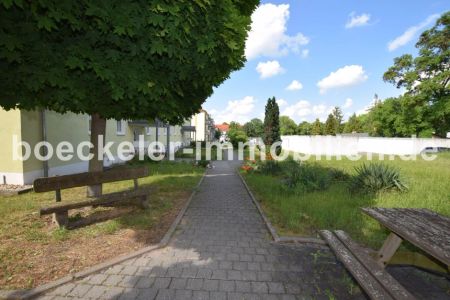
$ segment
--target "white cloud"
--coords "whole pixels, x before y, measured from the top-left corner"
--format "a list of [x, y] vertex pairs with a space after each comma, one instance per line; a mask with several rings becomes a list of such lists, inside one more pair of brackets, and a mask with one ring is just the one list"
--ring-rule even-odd
[[350, 17], [345, 26], [345, 28], [349, 29], [354, 27], [358, 27], [368, 25], [368, 23], [371, 17], [370, 14], [364, 13], [360, 15], [356, 15], [356, 14], [357, 13], [353, 12], [348, 16]]
[[302, 83], [298, 82], [300, 81], [294, 80], [286, 87], [287, 90], [292, 91], [297, 90], [301, 90], [303, 87]]
[[352, 86], [364, 82], [368, 78], [362, 66], [358, 65], [348, 65], [350, 66], [345, 66], [335, 71], [330, 73], [329, 75], [318, 82], [317, 85], [320, 89], [321, 94], [325, 93], [329, 89]]
[[309, 38], [300, 33], [293, 36], [286, 35], [287, 28], [286, 24], [289, 18], [289, 5], [285, 4], [275, 5], [276, 4], [267, 3], [259, 6], [253, 13], [251, 18], [252, 20], [251, 29], [247, 37], [245, 53], [246, 58], [250, 60], [260, 56], [267, 56], [272, 57], [285, 55], [291, 52], [298, 53], [301, 46], [309, 43]]
[[353, 105], [353, 100], [351, 98], [347, 98], [345, 101], [345, 102], [343, 106], [344, 109], [349, 108]]
[[302, 58], [307, 58], [309, 55], [309, 49], [303, 49], [301, 53]]
[[420, 31], [435, 21], [439, 16], [438, 14], [433, 14], [435, 15], [431, 15], [425, 20], [419, 24], [411, 27], [407, 29], [404, 33], [388, 43], [388, 49], [389, 51], [393, 51], [405, 45], [411, 41]]
[[246, 122], [251, 118], [252, 112], [254, 112], [255, 102], [256, 102], [253, 96], [247, 96], [241, 99], [228, 101], [226, 109], [221, 111], [214, 110], [209, 110], [214, 119], [216, 124], [220, 124], [226, 122], [236, 121], [242, 124]]
[[287, 107], [282, 111], [281, 115], [289, 116], [298, 122], [298, 121], [310, 119], [311, 120], [318, 118], [322, 120], [326, 119], [327, 115], [331, 112], [333, 108], [332, 106], [328, 106], [324, 104], [313, 105], [309, 101], [305, 100], [301, 100], [296, 103]]
[[279, 107], [281, 107], [287, 105], [287, 101], [283, 99], [277, 99], [276, 101]]
[[282, 73], [285, 71], [284, 70], [281, 66], [278, 61], [274, 60], [272, 61], [262, 62], [258, 63], [257, 67], [256, 68], [257, 72], [260, 73], [260, 78], [265, 79], [263, 78], [268, 78]]

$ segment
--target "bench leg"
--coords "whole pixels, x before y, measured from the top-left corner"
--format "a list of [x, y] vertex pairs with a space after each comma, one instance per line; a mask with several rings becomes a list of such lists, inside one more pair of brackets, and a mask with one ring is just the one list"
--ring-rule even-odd
[[68, 223], [68, 211], [64, 211], [66, 212], [57, 213], [53, 213], [53, 223], [57, 225], [59, 227], [67, 227]]
[[377, 262], [380, 266], [384, 268], [388, 263], [399, 247], [402, 241], [402, 240], [399, 236], [394, 233], [391, 232], [385, 241], [383, 245], [377, 254]]
[[140, 207], [143, 209], [148, 209], [150, 207], [149, 204], [149, 196], [147, 195], [143, 196], [142, 195], [140, 202]]

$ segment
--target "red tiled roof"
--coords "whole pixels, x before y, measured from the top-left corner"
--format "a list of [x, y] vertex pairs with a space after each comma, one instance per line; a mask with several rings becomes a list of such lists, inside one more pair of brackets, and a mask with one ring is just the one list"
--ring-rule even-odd
[[216, 129], [217, 129], [223, 132], [227, 132], [229, 129], [229, 125], [227, 124], [218, 124], [220, 125], [215, 125]]

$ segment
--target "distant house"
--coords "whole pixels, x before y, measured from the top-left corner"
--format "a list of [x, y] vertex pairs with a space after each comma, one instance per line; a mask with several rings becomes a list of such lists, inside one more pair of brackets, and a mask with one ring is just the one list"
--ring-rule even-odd
[[[0, 108], [0, 139], [2, 143], [0, 150], [0, 184], [31, 184], [37, 177], [62, 175], [88, 171], [88, 161], [80, 159], [76, 153], [76, 148], [81, 142], [90, 142], [90, 116], [85, 114], [77, 114], [71, 113], [61, 114], [51, 111], [30, 111], [14, 110], [6, 111]], [[123, 142], [131, 142], [137, 151], [139, 138], [143, 137], [145, 149], [152, 142], [159, 141], [165, 145], [170, 144], [169, 151], [173, 152], [182, 147], [190, 144], [192, 130], [189, 119], [182, 125], [170, 125], [159, 122], [152, 122], [137, 120], [117, 120], [109, 119], [106, 125], [105, 145], [109, 142], [114, 142], [111, 151], [113, 159], [104, 158], [103, 162], [105, 166], [123, 162], [118, 156], [118, 143]], [[35, 145], [45, 140], [55, 148], [61, 142], [66, 141], [74, 146], [74, 156], [68, 160], [61, 160], [55, 155], [47, 161], [38, 160], [34, 152]], [[31, 146], [30, 158], [22, 161], [14, 158], [14, 153], [21, 157], [25, 154], [26, 149], [19, 144], [24, 141]], [[82, 154], [88, 156], [89, 148], [84, 146]], [[14, 148], [14, 138], [16, 146]]]
[[224, 123], [215, 126], [217, 130], [219, 130], [221, 134], [219, 141], [222, 143], [228, 141], [228, 134], [227, 136], [229, 129], [229, 124], [228, 124], [224, 122]]
[[210, 142], [214, 140], [215, 132], [214, 120], [212, 118], [206, 110], [201, 109], [198, 113], [192, 116], [191, 121], [191, 126], [195, 127], [195, 132], [192, 133], [191, 136], [194, 141], [206, 142]]

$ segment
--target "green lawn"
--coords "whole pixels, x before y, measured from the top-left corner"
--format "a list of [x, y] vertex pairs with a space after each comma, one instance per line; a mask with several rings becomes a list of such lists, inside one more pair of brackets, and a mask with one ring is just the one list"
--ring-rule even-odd
[[[117, 255], [129, 252], [145, 245], [157, 243], [164, 234], [204, 173], [204, 168], [195, 167], [190, 163], [180, 163], [163, 161], [158, 163], [144, 163], [150, 167], [151, 176], [139, 179], [140, 186], [154, 186], [158, 188], [150, 197], [150, 208], [146, 210], [132, 207], [84, 209], [71, 211], [71, 219], [77, 219], [81, 216], [114, 216], [115, 218], [73, 230], [58, 229], [51, 226], [51, 216], [39, 217], [38, 212], [40, 207], [55, 204], [53, 192], [39, 194], [32, 192], [16, 196], [0, 196], [0, 287], [5, 288], [28, 288], [60, 277], [70, 272], [74, 272]], [[62, 190], [62, 203], [85, 200], [86, 187]], [[107, 193], [133, 188], [133, 181], [129, 180], [110, 184], [104, 184], [103, 193]]]
[[[403, 161], [397, 158], [393, 161], [385, 161], [386, 164], [392, 165], [399, 169], [409, 187], [409, 191], [404, 193], [394, 192], [387, 192], [374, 195], [352, 194], [348, 191], [346, 182], [335, 182], [326, 190], [300, 194], [295, 194], [281, 188], [281, 182], [276, 178], [253, 172], [244, 175], [245, 179], [260, 202], [267, 215], [280, 232], [284, 235], [316, 236], [319, 229], [342, 229], [349, 233], [353, 238], [365, 244], [376, 248], [380, 246], [387, 233], [378, 223], [360, 212], [359, 208], [368, 206], [391, 207], [427, 208], [445, 215], [450, 215], [450, 153], [441, 153], [436, 160], [430, 162], [420, 159], [416, 161]], [[353, 174], [355, 166], [362, 164], [364, 160], [358, 161], [351, 161], [347, 159], [327, 161], [323, 158], [317, 163], [325, 167], [339, 168], [349, 174]]]
[[[178, 158], [192, 159], [196, 159], [196, 148], [189, 147], [188, 149], [192, 149], [192, 154], [190, 153], [183, 153], [183, 149], [180, 149], [180, 150], [176, 152], [175, 157]], [[210, 158], [209, 160], [217, 160], [217, 147], [211, 147]], [[207, 155], [207, 151], [206, 148], [201, 148], [201, 160], [207, 160], [206, 153]]]

